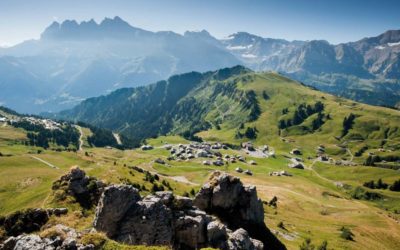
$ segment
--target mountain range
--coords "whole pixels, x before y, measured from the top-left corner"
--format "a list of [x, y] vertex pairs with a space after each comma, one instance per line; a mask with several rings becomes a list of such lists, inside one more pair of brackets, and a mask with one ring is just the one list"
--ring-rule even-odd
[[233, 34], [224, 39], [217, 39], [204, 30], [199, 32], [186, 32], [182, 35], [170, 31], [152, 32], [131, 26], [119, 17], [105, 18], [100, 24], [92, 20], [79, 23], [73, 20], [67, 20], [61, 23], [55, 22], [45, 29], [39, 40], [30, 40], [9, 48], [0, 48], [0, 104], [27, 113], [55, 112], [72, 107], [87, 98], [106, 94], [120, 88], [141, 86], [164, 79], [176, 74], [193, 71], [203, 72], [236, 65], [243, 65], [255, 71], [277, 71], [282, 74], [324, 91], [370, 104], [393, 106], [399, 105], [400, 97], [400, 30], [390, 30], [376, 37], [366, 38], [356, 42], [333, 45], [325, 41], [288, 41], [281, 39], [264, 38], [243, 32]]

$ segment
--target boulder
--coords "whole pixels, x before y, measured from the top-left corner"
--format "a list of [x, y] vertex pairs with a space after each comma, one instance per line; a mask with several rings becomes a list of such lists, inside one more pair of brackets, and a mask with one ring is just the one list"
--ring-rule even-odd
[[239, 249], [244, 250], [261, 250], [265, 247], [261, 241], [255, 240], [250, 238], [248, 233], [245, 229], [240, 228], [236, 230], [236, 231], [229, 235], [229, 238], [227, 242], [228, 244], [228, 249], [231, 250], [235, 250]]
[[131, 206], [124, 216], [122, 220], [120, 220], [118, 227], [118, 231], [113, 238], [120, 242], [136, 245], [171, 245], [173, 240], [172, 211], [168, 207], [164, 205], [160, 197], [153, 196], [149, 196], [140, 201], [131, 205]]
[[209, 243], [212, 247], [223, 248], [224, 248], [226, 240], [227, 240], [227, 229], [225, 225], [219, 221], [214, 220], [216, 221], [211, 221], [207, 226], [207, 236]]
[[176, 196], [174, 201], [174, 205], [176, 209], [180, 210], [189, 209], [193, 207], [193, 203], [192, 199], [191, 199], [187, 197], [180, 196]]
[[175, 236], [176, 240], [175, 245], [177, 249], [198, 249], [206, 245], [207, 241], [207, 235], [205, 234], [207, 226], [207, 220], [205, 216], [190, 216], [186, 215], [181, 217], [177, 218], [174, 224], [175, 230]]
[[48, 213], [51, 215], [59, 216], [64, 215], [68, 213], [68, 209], [66, 208], [51, 208], [53, 209], [48, 209]]
[[251, 238], [260, 240], [265, 244], [277, 249], [285, 249], [284, 245], [268, 230], [264, 223], [264, 212], [262, 202], [257, 196], [256, 188], [253, 186], [244, 186], [239, 178], [216, 171], [211, 176], [208, 183], [201, 188], [194, 198], [194, 205], [208, 213], [215, 215], [229, 228], [235, 230], [241, 228], [247, 231]]
[[14, 249], [17, 250], [55, 250], [56, 246], [51, 245], [50, 242], [48, 242], [37, 235], [28, 235], [24, 236], [17, 240]]
[[52, 236], [49, 238], [43, 238], [37, 235], [33, 234], [25, 235], [23, 234], [16, 237], [11, 237], [5, 241], [3, 245], [2, 250], [94, 250], [94, 246], [90, 244], [86, 245], [79, 244], [77, 243], [78, 235], [74, 229], [73, 229], [60, 224], [53, 227], [59, 236]]
[[161, 201], [164, 205], [168, 206], [172, 206], [172, 202], [173, 202], [175, 198], [172, 192], [173, 191], [159, 191], [155, 193], [155, 197], [156, 196], [161, 199]]
[[133, 204], [140, 200], [140, 195], [137, 189], [127, 185], [111, 185], [105, 189], [101, 197], [98, 205], [96, 210], [96, 214], [94, 222], [94, 226], [97, 230], [105, 232], [108, 237], [113, 237], [115, 234], [119, 223], [121, 219], [125, 216], [126, 212], [130, 209]]
[[194, 205], [203, 210], [212, 212], [213, 210], [217, 210], [216, 212], [227, 210], [223, 213], [223, 217], [230, 217], [235, 220], [251, 223], [264, 223], [264, 213], [261, 200], [257, 196], [255, 187], [244, 187], [239, 178], [218, 172], [214, 172], [214, 173], [210, 180], [209, 185], [204, 185], [194, 199]]

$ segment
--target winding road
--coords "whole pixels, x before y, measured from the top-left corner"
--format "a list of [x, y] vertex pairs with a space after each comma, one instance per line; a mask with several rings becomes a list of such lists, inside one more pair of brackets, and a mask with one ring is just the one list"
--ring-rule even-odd
[[78, 129], [78, 130], [80, 134], [79, 139], [79, 147], [78, 151], [82, 151], [83, 145], [84, 144], [83, 137], [83, 132], [81, 127], [77, 125], [74, 126]]

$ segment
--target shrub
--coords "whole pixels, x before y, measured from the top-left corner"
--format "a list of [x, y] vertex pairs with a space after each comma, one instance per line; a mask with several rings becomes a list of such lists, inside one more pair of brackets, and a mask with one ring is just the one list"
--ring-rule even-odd
[[372, 200], [370, 201], [382, 199], [383, 197], [382, 195], [378, 193], [372, 192], [367, 191], [361, 187], [356, 187], [351, 193], [351, 197], [355, 199], [364, 200]]
[[38, 235], [43, 238], [48, 238], [53, 239], [57, 237], [60, 237], [61, 240], [65, 240], [67, 236], [65, 232], [62, 230], [58, 230], [54, 227], [52, 227], [44, 230]]
[[340, 237], [346, 240], [350, 240], [352, 241], [354, 237], [354, 235], [349, 228], [343, 226], [340, 230], [341, 232]]
[[86, 245], [93, 244], [96, 250], [97, 249], [102, 249], [104, 244], [106, 243], [107, 239], [105, 235], [100, 233], [90, 233], [82, 236], [81, 241], [80, 239], [81, 244]]
[[396, 181], [388, 188], [392, 191], [394, 191], [399, 192], [400, 190], [400, 179]]
[[315, 246], [311, 243], [311, 239], [310, 238], [306, 238], [304, 241], [299, 247], [300, 250], [314, 250], [315, 248]]
[[328, 243], [325, 239], [321, 244], [321, 245], [317, 247], [317, 250], [327, 250]]
[[247, 138], [251, 139], [255, 139], [257, 136], [257, 132], [258, 132], [256, 128], [255, 127], [253, 128], [247, 127], [247, 128], [244, 134]]
[[343, 123], [342, 137], [343, 137], [348, 134], [349, 130], [352, 129], [354, 122], [354, 121], [356, 117], [355, 115], [351, 113], [349, 116], [344, 118]]

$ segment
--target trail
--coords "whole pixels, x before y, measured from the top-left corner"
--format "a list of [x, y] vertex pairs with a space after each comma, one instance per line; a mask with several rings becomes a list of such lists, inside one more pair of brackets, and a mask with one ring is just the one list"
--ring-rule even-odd
[[[257, 189], [264, 190], [274, 189], [278, 189], [295, 195], [298, 196], [302, 197], [303, 199], [311, 201], [317, 203], [321, 203], [321, 202], [311, 197], [301, 193], [297, 192], [294, 191], [287, 188], [275, 186], [265, 185], [258, 185], [256, 184]], [[335, 207], [334, 205], [333, 207]]]
[[83, 143], [83, 132], [81, 127], [77, 125], [74, 126], [78, 129], [78, 130], [80, 134], [79, 139], [79, 147], [78, 151], [82, 151], [84, 141]]
[[121, 145], [122, 143], [120, 137], [118, 133], [113, 133], [115, 132], [112, 133], [117, 142], [117, 144]]
[[50, 167], [55, 169], [59, 169], [60, 168], [46, 161], [35, 156], [30, 156], [30, 157], [39, 161], [45, 164]]
[[335, 186], [335, 181], [332, 180], [322, 176], [313, 168], [316, 162], [318, 162], [318, 159], [314, 159], [311, 165], [309, 166], [311, 167], [306, 167], [306, 169], [311, 171], [317, 176], [321, 179], [325, 180], [326, 181], [334, 184]]
[[346, 149], [346, 150], [349, 154], [351, 158], [350, 158], [349, 162], [352, 163], [353, 161], [354, 156], [351, 151], [347, 148]]
[[[150, 169], [149, 172], [154, 175], [155, 174], [159, 175], [165, 178], [169, 179], [186, 184], [194, 186], [198, 186], [200, 184], [192, 182], [188, 180], [185, 176], [171, 176], [163, 174], [160, 173], [155, 170], [151, 164], [145, 164], [145, 167], [146, 165], [147, 169]], [[142, 166], [139, 167], [142, 167], [143, 165]]]

